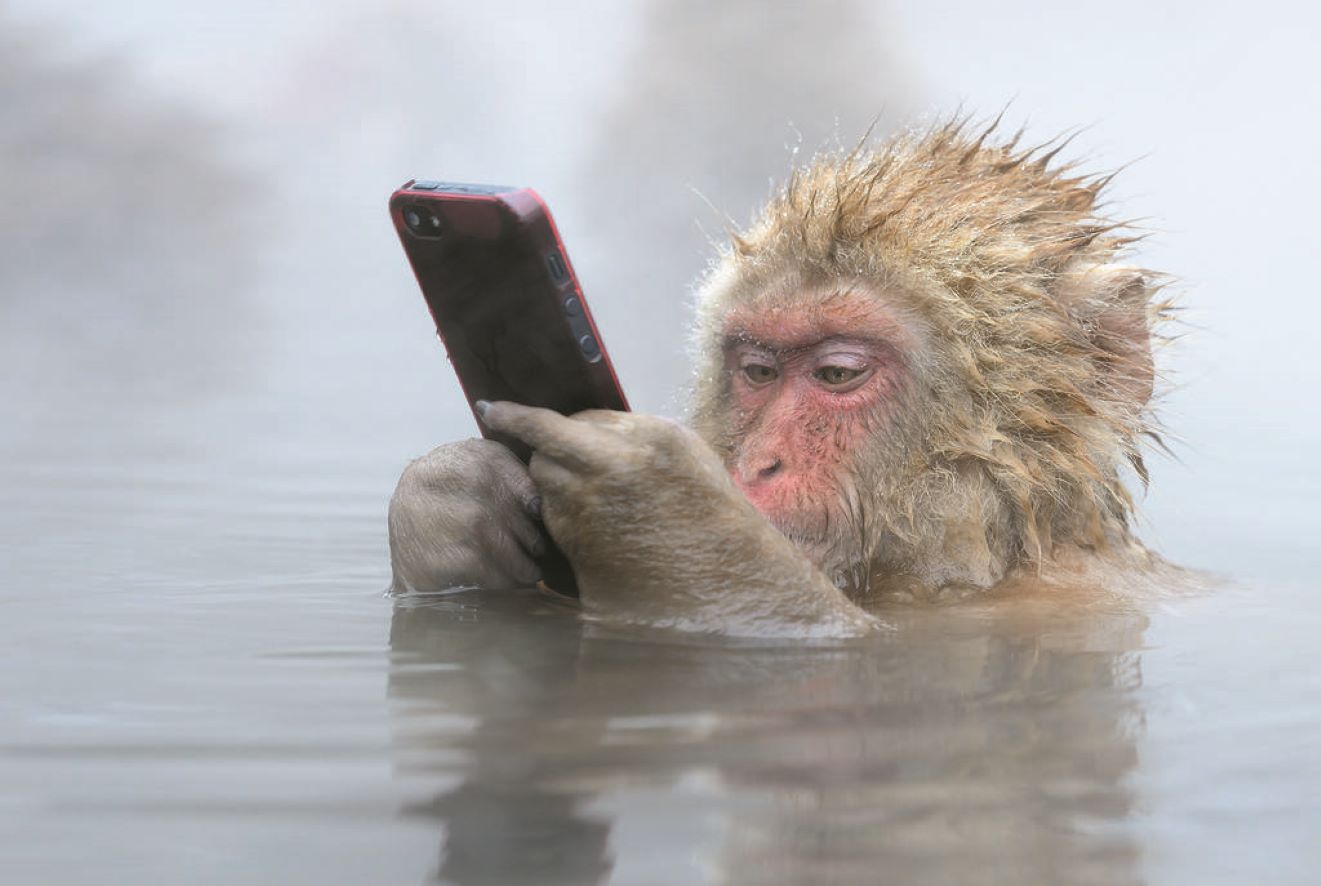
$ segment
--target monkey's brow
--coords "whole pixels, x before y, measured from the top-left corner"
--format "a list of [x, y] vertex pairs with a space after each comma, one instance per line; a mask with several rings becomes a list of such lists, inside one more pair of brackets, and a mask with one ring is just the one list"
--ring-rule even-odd
[[820, 348], [824, 345], [845, 344], [868, 345], [874, 346], [879, 344], [888, 348], [890, 343], [868, 337], [844, 334], [829, 335], [817, 340], [803, 344], [787, 345], [782, 342], [767, 341], [747, 333], [736, 333], [725, 337], [723, 346], [726, 350], [739, 346], [751, 346], [768, 352], [778, 357], [790, 357]]

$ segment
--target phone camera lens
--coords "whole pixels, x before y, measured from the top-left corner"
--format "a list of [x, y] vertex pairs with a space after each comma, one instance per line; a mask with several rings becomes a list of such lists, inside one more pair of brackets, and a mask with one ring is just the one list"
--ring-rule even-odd
[[441, 222], [438, 216], [427, 208], [416, 206], [405, 206], [402, 215], [405, 224], [413, 234], [423, 237], [439, 237], [441, 233]]

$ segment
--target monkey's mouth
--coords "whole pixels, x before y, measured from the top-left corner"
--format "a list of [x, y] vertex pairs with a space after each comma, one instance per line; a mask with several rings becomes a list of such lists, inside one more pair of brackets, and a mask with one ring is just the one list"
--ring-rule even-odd
[[[808, 503], [800, 500], [792, 505], [764, 509], [763, 513], [776, 529], [800, 550], [839, 586], [856, 584], [858, 564], [866, 562], [869, 554], [858, 520], [850, 516], [846, 509], [832, 507], [819, 501]], [[846, 496], [840, 495], [840, 500], [846, 500]]]
[[829, 549], [835, 546], [832, 526], [838, 526], [838, 520], [832, 520], [828, 511], [815, 509], [811, 511], [772, 512], [765, 515], [775, 528], [791, 542], [808, 552], [810, 556], [813, 551]]
[[789, 484], [748, 485], [741, 483], [735, 474], [735, 484], [764, 517], [785, 537], [798, 548], [819, 568], [828, 572], [844, 562], [854, 562], [863, 558], [867, 548], [859, 534], [860, 521], [854, 514], [858, 509], [850, 505], [858, 500], [848, 483], [833, 482], [817, 477], [808, 482]]

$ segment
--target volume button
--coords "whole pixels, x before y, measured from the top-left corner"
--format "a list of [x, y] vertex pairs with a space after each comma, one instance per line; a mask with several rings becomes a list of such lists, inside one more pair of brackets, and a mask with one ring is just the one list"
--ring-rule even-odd
[[579, 346], [585, 358], [590, 362], [597, 362], [601, 357], [601, 353], [598, 345], [592, 335], [588, 334], [581, 336], [578, 341]]

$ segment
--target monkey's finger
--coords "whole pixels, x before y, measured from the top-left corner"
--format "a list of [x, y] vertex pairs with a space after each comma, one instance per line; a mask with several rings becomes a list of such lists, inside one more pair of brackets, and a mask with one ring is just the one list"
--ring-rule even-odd
[[509, 532], [518, 542], [526, 553], [533, 558], [540, 557], [545, 551], [547, 547], [547, 540], [543, 531], [535, 521], [520, 514], [518, 519], [510, 521], [507, 527]]
[[541, 496], [525, 465], [504, 447], [500, 447], [507, 458], [501, 458], [496, 466], [498, 482], [502, 483], [522, 514], [538, 521], [540, 517]]
[[601, 430], [626, 434], [637, 426], [639, 419], [639, 415], [635, 413], [600, 409], [592, 409], [579, 412], [570, 417], [573, 421], [590, 425]]
[[533, 556], [522, 546], [521, 541], [512, 534], [502, 533], [498, 538], [490, 540], [486, 552], [486, 566], [498, 577], [495, 587], [532, 587], [541, 577], [540, 569], [533, 560]]
[[592, 455], [606, 444], [600, 431], [583, 422], [577, 422], [549, 409], [527, 406], [506, 401], [493, 402], [478, 401], [475, 405], [482, 420], [489, 428], [518, 438], [543, 454], [572, 468], [586, 467], [593, 461]]
[[557, 503], [562, 504], [565, 497], [572, 494], [573, 490], [581, 485], [581, 480], [573, 471], [557, 460], [545, 456], [542, 452], [538, 451], [533, 456], [529, 465], [529, 472], [540, 489], [545, 491], [548, 502], [553, 506]]

